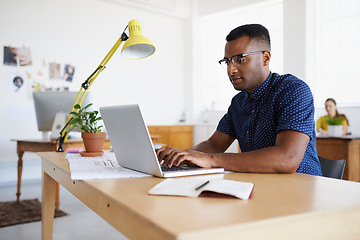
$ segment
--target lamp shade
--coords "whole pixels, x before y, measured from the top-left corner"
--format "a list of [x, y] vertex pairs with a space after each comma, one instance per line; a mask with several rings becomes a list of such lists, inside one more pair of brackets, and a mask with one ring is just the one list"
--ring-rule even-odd
[[126, 41], [122, 48], [121, 53], [125, 58], [134, 59], [139, 59], [147, 57], [151, 55], [155, 52], [155, 47], [151, 41], [147, 38], [142, 35], [142, 32], [140, 24], [137, 20], [133, 20], [128, 23], [129, 32], [129, 37]]

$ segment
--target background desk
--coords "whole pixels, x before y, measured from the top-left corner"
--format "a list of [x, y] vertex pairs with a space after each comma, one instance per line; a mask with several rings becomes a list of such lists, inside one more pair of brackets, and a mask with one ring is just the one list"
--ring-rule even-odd
[[148, 190], [164, 179], [155, 177], [78, 181], [71, 180], [68, 164], [64, 153], [41, 153], [43, 177], [42, 186], [42, 239], [52, 239], [55, 192], [54, 187], [57, 182], [109, 223], [130, 239], [188, 239], [248, 239], [290, 239], [294, 237], [298, 239], [358, 239], [360, 235], [360, 183], [302, 174], [255, 174], [233, 173], [225, 174], [225, 179], [250, 182], [254, 183], [255, 187], [251, 199], [247, 201], [243, 200], [219, 198], [195, 198], [164, 196], [151, 196], [147, 194]]
[[360, 136], [347, 136], [335, 138], [336, 137], [318, 136], [317, 139], [317, 149], [318, 155], [326, 158], [338, 160], [345, 159], [346, 161], [343, 180], [347, 180], [360, 182]]
[[[19, 202], [21, 193], [21, 181], [22, 177], [23, 159], [22, 159], [24, 152], [43, 152], [56, 151], [56, 140], [50, 140], [28, 139], [14, 139], [10, 141], [17, 141], [18, 169], [17, 190], [16, 194], [17, 198], [17, 202]], [[65, 150], [69, 148], [84, 148], [83, 144], [82, 139], [72, 140], [74, 139], [70, 139], [65, 143], [63, 143], [63, 149]], [[56, 208], [59, 209], [59, 191], [58, 186], [56, 191], [57, 195], [56, 200]], [[104, 145], [104, 149], [110, 149], [111, 142], [107, 138]]]

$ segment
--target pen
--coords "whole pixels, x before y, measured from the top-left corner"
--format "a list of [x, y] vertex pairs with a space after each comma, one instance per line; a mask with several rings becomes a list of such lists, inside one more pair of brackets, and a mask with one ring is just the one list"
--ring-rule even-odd
[[209, 180], [199, 186], [195, 188], [196, 191], [202, 188], [210, 182]]

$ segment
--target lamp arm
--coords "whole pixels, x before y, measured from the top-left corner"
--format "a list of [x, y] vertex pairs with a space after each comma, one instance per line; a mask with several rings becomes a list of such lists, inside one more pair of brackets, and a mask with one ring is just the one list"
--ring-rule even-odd
[[67, 119], [67, 121], [65, 125], [61, 131], [60, 130], [60, 134], [64, 133], [64, 137], [63, 135], [59, 135], [61, 136], [56, 140], [59, 141], [59, 146], [57, 150], [55, 151], [60, 152], [64, 152], [63, 146], [62, 145], [64, 142], [64, 138], [68, 139], [67, 138], [68, 132], [64, 131], [66, 130], [68, 126], [70, 121], [73, 118]]
[[[77, 112], [79, 110], [74, 108], [77, 103], [81, 106], [88, 89], [90, 88], [92, 84], [101, 72], [105, 69], [106, 65], [116, 51], [122, 43], [128, 39], [128, 37], [125, 32], [128, 26], [127, 25], [123, 32], [119, 38], [96, 69], [82, 84], [76, 98], [74, 103], [70, 112], [76, 111]], [[60, 134], [60, 142], [59, 147], [57, 151], [61, 151], [61, 152], [65, 151], [62, 148], [62, 143], [66, 143], [66, 142], [68, 138], [68, 134], [67, 130], [73, 126], [68, 124], [73, 116], [74, 115], [70, 113], [67, 120], [66, 121], [65, 127], [61, 130], [59, 134]]]

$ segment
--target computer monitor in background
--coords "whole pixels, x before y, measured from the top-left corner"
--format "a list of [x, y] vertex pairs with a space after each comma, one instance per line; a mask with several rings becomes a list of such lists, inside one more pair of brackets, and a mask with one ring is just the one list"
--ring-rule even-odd
[[[48, 132], [52, 131], [51, 132], [50, 139], [56, 139], [60, 136], [60, 132], [65, 125], [66, 121], [73, 106], [78, 92], [73, 92], [65, 91], [59, 92], [33, 92], [33, 96], [36, 115], [37, 120], [38, 130], [43, 132], [43, 138], [48, 140]], [[85, 96], [82, 105], [82, 108], [91, 102], [91, 95], [89, 91]]]

